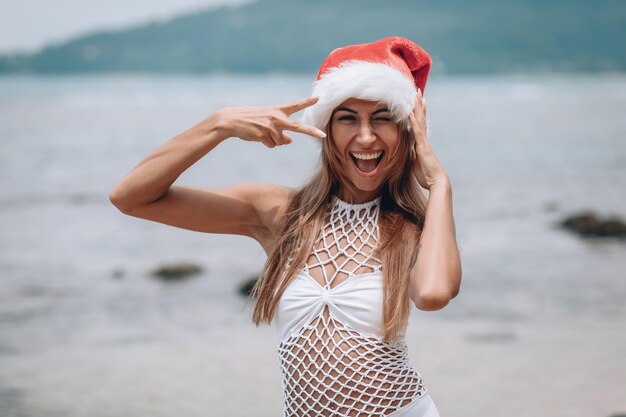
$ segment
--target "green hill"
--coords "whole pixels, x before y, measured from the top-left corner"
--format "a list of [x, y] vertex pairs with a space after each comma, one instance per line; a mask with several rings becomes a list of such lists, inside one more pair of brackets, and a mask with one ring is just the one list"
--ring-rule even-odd
[[434, 1], [386, 0], [317, 0], [260, 0], [255, 3], [208, 10], [118, 31], [98, 31], [61, 44], [50, 45], [33, 54], [19, 54], [0, 57], [0, 73], [85, 73], [118, 71], [171, 73], [240, 72], [284, 71], [289, 72], [313, 72], [328, 53], [337, 46], [372, 41], [388, 35], [404, 36], [423, 46], [433, 57], [433, 73], [481, 73], [521, 71], [626, 71], [626, 0], [595, 1], [571, 0], [540, 1], [536, 0], [444, 0]]

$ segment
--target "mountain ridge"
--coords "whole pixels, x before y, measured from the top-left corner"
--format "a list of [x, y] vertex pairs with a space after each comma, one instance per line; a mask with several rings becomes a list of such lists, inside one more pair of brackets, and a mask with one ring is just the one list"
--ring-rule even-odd
[[578, 0], [544, 2], [537, 0], [476, 0], [470, 3], [457, 0], [424, 1], [392, 0], [382, 3], [371, 0], [319, 0], [313, 3], [302, 0], [259, 0], [253, 3], [206, 9], [123, 29], [100, 30], [59, 43], [49, 45], [33, 53], [0, 56], [0, 73], [32, 73], [49, 74], [113, 72], [187, 73], [231, 72], [236, 73], [262, 73], [270, 71], [309, 72], [315, 70], [327, 54], [338, 46], [372, 41], [387, 36], [404, 36], [423, 46], [433, 58], [432, 72], [455, 74], [564, 71], [573, 72], [626, 72], [626, 2], [619, 0], [593, 2]]

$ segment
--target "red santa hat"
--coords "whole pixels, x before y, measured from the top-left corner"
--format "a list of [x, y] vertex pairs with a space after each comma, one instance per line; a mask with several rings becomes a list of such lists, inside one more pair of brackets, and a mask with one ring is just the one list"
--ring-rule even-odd
[[384, 102], [398, 123], [405, 123], [416, 102], [417, 87], [423, 94], [432, 61], [427, 52], [417, 44], [405, 38], [393, 36], [384, 38], [374, 42], [341, 47], [332, 51], [319, 68], [313, 87], [312, 96], [319, 96], [319, 100], [316, 104], [305, 109], [302, 116], [301, 122], [325, 129], [335, 108], [344, 101], [350, 98]]

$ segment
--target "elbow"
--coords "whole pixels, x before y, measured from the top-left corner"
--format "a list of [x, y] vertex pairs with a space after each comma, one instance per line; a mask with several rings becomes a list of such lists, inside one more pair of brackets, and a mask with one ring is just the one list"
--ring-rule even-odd
[[417, 308], [424, 311], [433, 311], [440, 310], [447, 306], [453, 297], [451, 293], [444, 292], [438, 293], [431, 292], [418, 295], [418, 296], [414, 303]]
[[411, 297], [416, 307], [421, 310], [428, 311], [433, 311], [440, 310], [447, 306], [453, 298], [459, 294], [461, 282], [461, 269], [459, 263], [457, 268], [452, 275], [448, 276], [448, 279], [442, 280], [440, 275], [429, 280], [425, 280], [426, 284], [421, 284], [421, 286], [415, 286], [411, 288], [411, 293], [416, 295]]
[[109, 200], [120, 212], [124, 213], [128, 213], [128, 208], [126, 204], [125, 206], [124, 200], [121, 195], [119, 191], [115, 188], [109, 192]]
[[460, 279], [455, 287], [418, 291], [414, 292], [418, 295], [414, 299], [415, 308], [426, 311], [433, 311], [440, 310], [447, 306], [453, 298], [454, 298], [460, 293]]
[[450, 299], [454, 298], [459, 294], [460, 290], [460, 285], [459, 283], [452, 291], [450, 297]]
[[458, 268], [456, 271], [455, 278], [453, 281], [454, 283], [450, 291], [450, 299], [455, 298], [459, 293], [462, 280], [462, 271], [460, 262], [459, 261]]

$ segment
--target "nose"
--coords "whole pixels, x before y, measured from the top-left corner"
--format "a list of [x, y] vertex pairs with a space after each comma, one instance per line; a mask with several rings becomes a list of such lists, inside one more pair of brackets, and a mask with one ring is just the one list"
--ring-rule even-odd
[[366, 146], [370, 145], [376, 141], [376, 136], [374, 130], [368, 120], [360, 124], [357, 140], [361, 145]]

